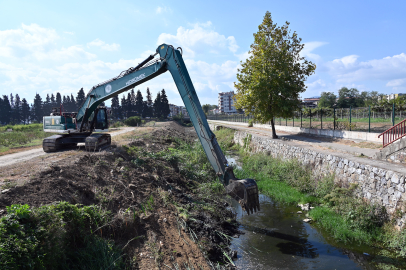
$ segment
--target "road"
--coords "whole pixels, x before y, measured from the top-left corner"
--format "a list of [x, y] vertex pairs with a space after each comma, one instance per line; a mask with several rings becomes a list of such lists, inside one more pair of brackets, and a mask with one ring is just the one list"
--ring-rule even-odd
[[[25, 151], [11, 154], [2, 156], [0, 156], [0, 167], [2, 167], [12, 165], [18, 163], [24, 162], [32, 159], [36, 157], [39, 157], [44, 155], [48, 155], [48, 153], [45, 153], [42, 148], [38, 148]], [[134, 130], [136, 128], [129, 127], [125, 127], [120, 130], [115, 132], [110, 133], [112, 137], [126, 133]]]

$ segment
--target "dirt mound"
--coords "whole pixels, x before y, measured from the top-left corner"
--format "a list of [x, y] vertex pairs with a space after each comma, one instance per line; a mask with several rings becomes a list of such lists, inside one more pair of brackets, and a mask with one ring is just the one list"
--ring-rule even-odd
[[237, 231], [233, 213], [227, 209], [227, 204], [220, 200], [205, 199], [194, 192], [199, 183], [189, 180], [179, 169], [179, 164], [159, 153], [168, 148], [176, 148], [180, 141], [194, 142], [197, 138], [193, 129], [187, 129], [173, 122], [142, 137], [136, 138], [127, 146], [116, 148], [109, 152], [85, 154], [77, 158], [73, 165], [53, 165], [37, 174], [24, 185], [13, 188], [7, 192], [0, 194], [0, 212], [12, 204], [27, 204], [31, 206], [38, 206], [62, 201], [66, 201], [73, 204], [98, 205], [110, 211], [114, 217], [115, 222], [107, 225], [98, 233], [102, 236], [110, 235], [118, 246], [122, 247], [132, 260], [132, 269], [148, 269], [164, 264], [173, 266], [180, 265], [188, 265], [198, 269], [210, 269], [207, 258], [215, 262], [227, 263], [228, 258], [224, 254], [229, 253], [227, 235], [236, 235]]

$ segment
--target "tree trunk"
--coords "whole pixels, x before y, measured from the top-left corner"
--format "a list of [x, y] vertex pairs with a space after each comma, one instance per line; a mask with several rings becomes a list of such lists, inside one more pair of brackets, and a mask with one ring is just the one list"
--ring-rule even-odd
[[272, 135], [273, 140], [274, 139], [277, 139], [278, 137], [276, 134], [275, 126], [274, 121], [274, 120], [275, 119], [271, 118]]

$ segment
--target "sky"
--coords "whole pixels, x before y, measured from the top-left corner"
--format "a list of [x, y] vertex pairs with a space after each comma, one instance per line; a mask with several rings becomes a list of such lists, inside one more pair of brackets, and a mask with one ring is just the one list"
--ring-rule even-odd
[[[297, 33], [305, 45], [301, 55], [316, 64], [316, 72], [306, 80], [307, 88], [301, 98], [319, 96], [323, 92], [337, 92], [341, 87], [356, 88], [360, 91], [377, 91], [385, 94], [406, 92], [406, 15], [406, 1], [368, 1], [364, 0], [340, 1], [258, 1], [254, 0], [248, 1], [137, 1], [133, 0], [97, 1], [40, 1], [10, 1], [0, 0], [0, 95], [18, 94], [31, 103], [37, 92], [44, 98], [48, 94], [59, 92], [63, 95], [75, 95], [82, 86], [86, 92], [94, 85], [116, 76], [122, 71], [135, 66], [155, 51], [160, 44], [166, 43], [183, 49], [183, 56], [201, 103], [206, 104], [217, 104], [218, 92], [233, 91], [237, 73], [242, 61], [246, 59], [255, 34], [266, 12], [270, 12], [275, 23], [281, 26], [287, 21], [291, 23], [289, 28]], [[176, 87], [168, 72], [135, 88], [145, 94], [148, 86], [154, 98], [158, 91], [165, 89], [170, 103], [183, 105]]]

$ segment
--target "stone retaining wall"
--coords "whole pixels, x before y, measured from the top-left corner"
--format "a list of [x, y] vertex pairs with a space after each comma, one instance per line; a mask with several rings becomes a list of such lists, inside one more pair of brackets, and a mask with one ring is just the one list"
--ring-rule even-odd
[[[367, 161], [363, 164], [332, 155], [328, 155], [307, 149], [286, 144], [279, 140], [274, 140], [256, 135], [247, 133], [243, 131], [236, 131], [234, 137], [234, 141], [242, 146], [248, 143], [253, 153], [266, 152], [274, 157], [278, 157], [284, 159], [291, 159], [296, 158], [305, 166], [311, 166], [313, 169], [313, 174], [316, 179], [329, 174], [334, 173], [335, 177], [335, 182], [343, 186], [348, 187], [352, 183], [359, 184], [355, 191], [357, 196], [371, 202], [376, 202], [384, 206], [391, 217], [396, 214], [397, 210], [401, 210], [403, 214], [402, 217], [397, 217], [397, 226], [403, 227], [406, 217], [404, 213], [405, 207], [404, 202], [406, 202], [405, 183], [405, 175], [395, 172], [367, 165]], [[212, 125], [214, 130], [219, 128]]]

